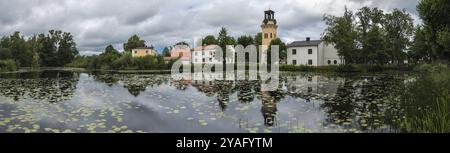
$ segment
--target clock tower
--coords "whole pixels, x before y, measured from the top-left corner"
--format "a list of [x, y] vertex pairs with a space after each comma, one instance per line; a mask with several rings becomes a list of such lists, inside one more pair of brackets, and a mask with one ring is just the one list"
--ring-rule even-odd
[[265, 17], [263, 21], [261, 26], [262, 32], [262, 57], [261, 55], [262, 62], [265, 62], [267, 59], [267, 51], [271, 41], [277, 38], [277, 31], [278, 27], [277, 22], [274, 15], [275, 13], [275, 12], [271, 10], [267, 10], [266, 12], [265, 10]]

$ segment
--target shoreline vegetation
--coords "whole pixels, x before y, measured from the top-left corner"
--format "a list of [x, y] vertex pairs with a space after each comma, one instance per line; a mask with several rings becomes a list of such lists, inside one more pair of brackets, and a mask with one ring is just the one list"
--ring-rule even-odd
[[424, 64], [415, 68], [415, 71], [420, 72], [418, 77], [413, 81], [407, 84], [405, 92], [401, 94], [400, 103], [404, 109], [400, 111], [406, 115], [398, 122], [398, 126], [404, 129], [408, 132], [417, 133], [446, 133], [450, 132], [450, 70], [448, 65], [439, 64], [435, 65]]

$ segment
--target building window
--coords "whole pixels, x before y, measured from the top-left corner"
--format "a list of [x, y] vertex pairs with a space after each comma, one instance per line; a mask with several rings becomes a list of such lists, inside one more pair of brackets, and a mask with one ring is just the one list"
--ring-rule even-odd
[[205, 55], [205, 52], [202, 52], [202, 55]]
[[270, 34], [270, 38], [273, 38], [273, 34], [271, 32]]
[[212, 58], [209, 58], [209, 61], [212, 62]]
[[334, 60], [334, 64], [337, 65], [338, 64], [337, 60]]
[[298, 50], [294, 49], [292, 51], [292, 55], [296, 55], [297, 51]]
[[294, 65], [298, 64], [297, 63], [297, 60], [293, 60], [292, 63]]
[[265, 33], [264, 36], [264, 38], [268, 38], [268, 33]]
[[313, 51], [312, 49], [308, 49], [308, 54], [311, 55]]
[[146, 54], [150, 53], [148, 52], [150, 51], [146, 51]]
[[313, 65], [313, 60], [309, 59], [308, 61], [308, 65]]
[[276, 38], [276, 34], [274, 34], [274, 38]]
[[205, 58], [204, 59], [203, 57], [202, 62], [205, 63]]
[[137, 51], [133, 52], [136, 54], [137, 54]]
[[199, 55], [197, 53], [199, 52], [195, 52], [195, 56]]
[[328, 65], [332, 64], [331, 63], [331, 60], [328, 60]]

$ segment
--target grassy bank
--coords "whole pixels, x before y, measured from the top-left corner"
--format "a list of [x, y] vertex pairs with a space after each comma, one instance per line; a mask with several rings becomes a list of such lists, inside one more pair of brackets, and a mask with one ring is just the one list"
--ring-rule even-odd
[[281, 65], [280, 68], [281, 71], [287, 71], [308, 72], [335, 72], [348, 73], [361, 72], [359, 73], [371, 72], [394, 71], [409, 71], [413, 70], [413, 66], [411, 65], [387, 65], [383, 66], [371, 65], [354, 65], [350, 64], [348, 65], [344, 65], [316, 66], [305, 66], [285, 65]]
[[401, 104], [404, 109], [404, 117], [398, 125], [408, 132], [419, 133], [450, 133], [450, 69], [445, 65], [430, 65], [426, 64], [415, 67], [414, 71], [420, 72], [420, 76], [413, 82], [407, 85], [407, 88], [405, 92], [401, 97]]

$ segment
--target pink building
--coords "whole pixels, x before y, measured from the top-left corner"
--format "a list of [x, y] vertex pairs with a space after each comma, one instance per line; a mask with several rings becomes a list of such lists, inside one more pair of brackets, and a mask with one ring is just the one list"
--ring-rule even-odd
[[176, 47], [171, 50], [171, 59], [175, 59], [173, 60], [180, 58], [181, 61], [182, 59], [182, 63], [185, 64], [190, 64], [191, 62], [191, 52], [189, 48], [180, 48]]

